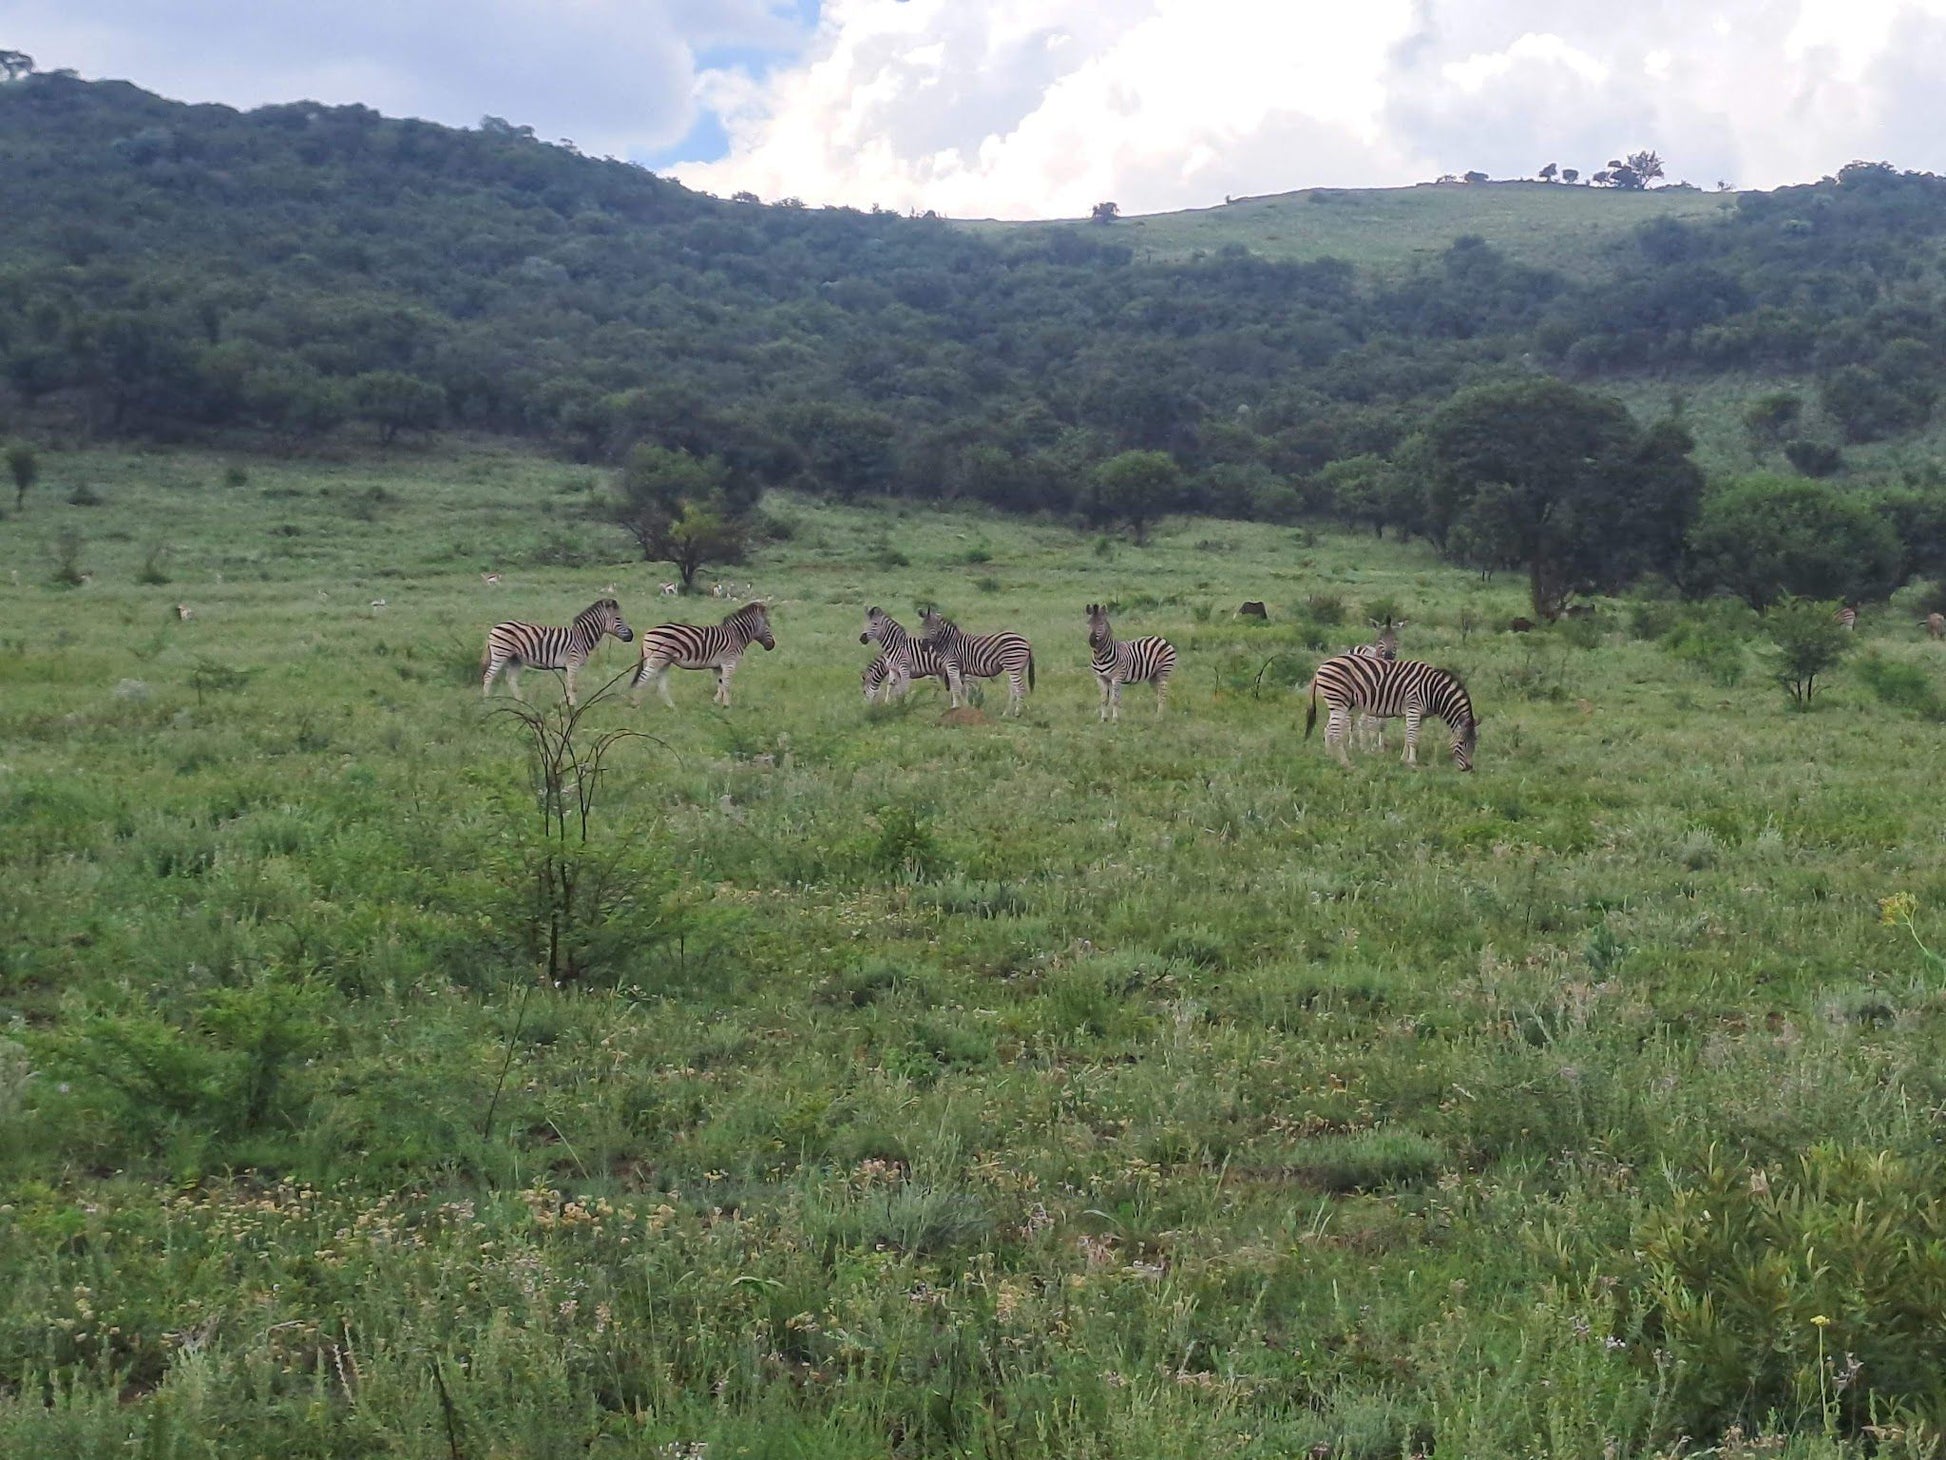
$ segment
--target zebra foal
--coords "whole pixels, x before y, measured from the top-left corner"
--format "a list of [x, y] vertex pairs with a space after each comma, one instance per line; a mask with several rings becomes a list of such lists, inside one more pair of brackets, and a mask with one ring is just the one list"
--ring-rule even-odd
[[1024, 705], [1024, 693], [1034, 685], [1034, 661], [1030, 643], [1023, 635], [1007, 631], [979, 637], [968, 635], [955, 624], [929, 608], [923, 611], [920, 642], [935, 650], [944, 664], [952, 707], [959, 708], [964, 700], [964, 677], [993, 678], [1005, 673], [1010, 684], [1006, 713], [1019, 715]]
[[860, 640], [861, 644], [877, 643], [881, 651], [864, 670], [861, 680], [867, 705], [874, 703], [882, 693], [886, 702], [903, 698], [913, 680], [932, 677], [948, 680], [944, 662], [933, 648], [914, 637], [879, 607], [868, 608]]
[[1158, 636], [1148, 636], [1124, 642], [1115, 640], [1104, 604], [1089, 604], [1087, 609], [1092, 666], [1101, 690], [1100, 717], [1103, 721], [1119, 720], [1121, 689], [1123, 683], [1153, 681], [1157, 691], [1156, 713], [1159, 717], [1165, 710], [1168, 684], [1177, 664], [1177, 651], [1169, 641]]
[[719, 625], [703, 626], [681, 623], [664, 624], [643, 632], [640, 657], [631, 685], [631, 705], [640, 705], [646, 682], [652, 681], [665, 705], [675, 707], [666, 683], [669, 668], [714, 670], [716, 685], [713, 702], [726, 708], [730, 705], [729, 682], [748, 646], [754, 641], [768, 651], [776, 648], [764, 601], [753, 601], [730, 613]]
[[500, 622], [489, 629], [482, 661], [483, 698], [490, 694], [494, 681], [504, 669], [511, 692], [520, 699], [518, 673], [522, 667], [564, 671], [567, 703], [576, 704], [576, 675], [604, 634], [611, 634], [624, 643], [633, 640], [634, 633], [622, 618], [616, 599], [603, 597], [581, 612], [568, 627], [548, 626], [515, 621]]
[[1305, 730], [1307, 740], [1316, 724], [1318, 699], [1322, 696], [1328, 709], [1326, 744], [1347, 768], [1351, 764], [1344, 748], [1353, 711], [1380, 717], [1403, 716], [1406, 722], [1405, 763], [1416, 764], [1416, 747], [1421, 720], [1428, 715], [1443, 720], [1452, 732], [1451, 747], [1455, 762], [1462, 771], [1471, 771], [1479, 721], [1464, 686], [1454, 674], [1419, 661], [1385, 660], [1347, 653], [1325, 661], [1314, 674]]
[[[1398, 656], [1398, 635], [1409, 621], [1401, 620], [1395, 624], [1388, 615], [1382, 624], [1377, 618], [1368, 620], [1372, 628], [1378, 631], [1375, 639], [1369, 643], [1353, 646], [1349, 654], [1395, 662]], [[1365, 750], [1385, 750], [1385, 717], [1359, 713], [1354, 724], [1354, 736]]]

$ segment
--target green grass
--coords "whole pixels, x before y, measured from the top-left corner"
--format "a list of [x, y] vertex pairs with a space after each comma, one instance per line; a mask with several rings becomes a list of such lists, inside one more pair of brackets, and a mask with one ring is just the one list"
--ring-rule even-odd
[[[1319, 189], [1240, 199], [1219, 207], [1122, 218], [1100, 232], [1135, 249], [1138, 258], [1165, 262], [1239, 243], [1263, 257], [1303, 261], [1338, 257], [1380, 272], [1392, 272], [1445, 250], [1457, 237], [1476, 234], [1522, 263], [1560, 269], [1572, 276], [1602, 268], [1605, 246], [1652, 217], [1703, 222], [1734, 206], [1734, 194], [1668, 189], [1626, 192], [1588, 187], [1507, 182], [1476, 186], [1454, 184], [1386, 189]], [[1074, 226], [1072, 222], [1024, 223], [968, 221], [959, 226], [989, 234]]]
[[[730, 575], [773, 599], [778, 651], [747, 660], [723, 714], [701, 674], [673, 678], [679, 709], [598, 702], [586, 723], [652, 734], [614, 747], [587, 841], [554, 848], [602, 920], [576, 928], [587, 974], [559, 989], [533, 978], [539, 824], [514, 722], [478, 701], [479, 640], [503, 615], [561, 622], [612, 583], [637, 628], [659, 619], [662, 570], [577, 516], [586, 471], [479, 448], [455, 457], [251, 466], [240, 484], [203, 454], [53, 457], [43, 491], [0, 534], [0, 1454], [227, 1453], [870, 1455], [1653, 1455], [1763, 1432], [1791, 1456], [1867, 1454], [1861, 1426], [1942, 1415], [1921, 1363], [1946, 1286], [1933, 1260], [1944, 1001], [1936, 970], [1877, 900], [1910, 891], [1921, 938], [1946, 942], [1940, 725], [1901, 704], [1946, 681], [1946, 658], [1891, 610], [1866, 617], [1871, 680], [1841, 670], [1812, 714], [1788, 714], [1753, 634], [1734, 685], [1628, 629], [1628, 612], [1522, 638], [1499, 632], [1522, 588], [1449, 571], [1421, 547], [1229, 522], [1170, 522], [1146, 549], [983, 514], [771, 500], [795, 533]], [[1302, 737], [1304, 675], [1384, 598], [1411, 620], [1405, 651], [1462, 670], [1484, 715], [1477, 774], [1459, 775], [1430, 726], [1426, 766], [1364, 756], [1346, 773]], [[942, 726], [932, 685], [891, 709], [861, 703], [861, 610], [925, 600], [1035, 640], [1039, 680], [1022, 721]], [[1183, 654], [1167, 720], [1132, 688], [1118, 727], [1098, 724], [1081, 606], [1108, 599], [1122, 633], [1168, 633]], [[62, 529], [83, 533], [83, 588], [48, 582]], [[1754, 1398], [1734, 1375], [1747, 1354], [1772, 1378]], [[1319, 626], [1304, 606], [1329, 594], [1348, 622]], [[630, 664], [608, 643], [583, 685]], [[1245, 598], [1270, 603], [1266, 626], [1232, 617]], [[1846, 1352], [1871, 1363], [1833, 1391]], [[162, 545], [168, 584], [139, 581]]]

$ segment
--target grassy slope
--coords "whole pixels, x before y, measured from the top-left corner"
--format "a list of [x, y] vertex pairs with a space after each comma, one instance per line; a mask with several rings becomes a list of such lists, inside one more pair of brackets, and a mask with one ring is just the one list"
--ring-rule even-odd
[[[1734, 206], [1734, 194], [1662, 189], [1635, 193], [1534, 183], [1496, 183], [1483, 186], [1447, 185], [1389, 189], [1320, 189], [1241, 199], [1220, 207], [1124, 218], [1113, 225], [1114, 236], [1136, 248], [1139, 258], [1174, 259], [1239, 243], [1264, 257], [1301, 260], [1335, 257], [1387, 272], [1440, 252], [1458, 237], [1475, 233], [1522, 263], [1560, 268], [1571, 276], [1598, 267], [1600, 249], [1630, 228], [1657, 216], [1700, 222]], [[962, 225], [983, 233], [1073, 225], [982, 221]]]
[[[1939, 728], [1873, 706], [1841, 675], [1822, 713], [1789, 717], [1758, 669], [1726, 689], [1614, 631], [1584, 647], [1475, 630], [1520, 609], [1518, 585], [1481, 585], [1413, 548], [1243, 524], [1175, 523], [1146, 551], [988, 517], [776, 503], [798, 534], [734, 576], [777, 598], [778, 651], [747, 664], [731, 714], [711, 713], [703, 675], [677, 676], [678, 713], [601, 705], [594, 719], [662, 737], [622, 747], [602, 819], [639, 860], [626, 949], [592, 986], [533, 992], [516, 948], [528, 803], [510, 724], [481, 710], [470, 678], [482, 627], [504, 613], [560, 621], [613, 581], [637, 626], [656, 615], [653, 566], [541, 564], [591, 532], [573, 521], [574, 470], [489, 452], [345, 467], [255, 466], [241, 488], [195, 454], [59, 458], [27, 516], [0, 525], [0, 877], [0, 1191], [0, 1453], [98, 1453], [131, 1433], [246, 1451], [447, 1453], [435, 1359], [468, 1446], [530, 1456], [713, 1438], [726, 1452], [866, 1455], [986, 1447], [1026, 1455], [1397, 1454], [1411, 1436], [1440, 1435], [1442, 1453], [1508, 1453], [1644, 1432], [1654, 1343], [1585, 1281], [1631, 1276], [1628, 1222], [1715, 1145], [1779, 1173], [1810, 1138], [1917, 1150], [1929, 1142], [1942, 1006], [1873, 900], [1911, 888], [1937, 935], [1946, 861], [1935, 807], [1908, 792], [1946, 770]], [[1478, 774], [1366, 758], [1347, 775], [1301, 738], [1302, 601], [1320, 592], [1399, 601], [1411, 652], [1464, 669], [1485, 717]], [[931, 686], [904, 709], [866, 713], [857, 696], [859, 610], [938, 596], [973, 626], [1019, 626], [1037, 642], [1040, 680], [1024, 723], [941, 729]], [[1121, 597], [1120, 630], [1170, 633], [1184, 652], [1174, 715], [1156, 727], [1137, 688], [1119, 728], [1095, 723], [1080, 605]], [[264, 1045], [234, 1036], [241, 1007], [290, 1044], [271, 1118], [244, 1125], [197, 1090]], [[47, 587], [44, 542], [65, 525], [87, 534], [88, 588]], [[130, 1041], [153, 1012], [192, 1034], [161, 1046], [217, 1061], [196, 1079]], [[1888, 616], [1865, 639], [1940, 676], [1940, 654]], [[56, 1410], [6, 1385], [51, 1370], [74, 1387]], [[173, 544], [169, 585], [133, 581], [154, 544]], [[491, 1136], [479, 1133], [506, 1049], [514, 1056]], [[1269, 600], [1269, 628], [1230, 621], [1242, 598]], [[243, 688], [211, 688], [211, 666], [249, 671]], [[1624, 1344], [1583, 1354], [1586, 1321]], [[60, 500], [86, 480], [106, 505]]]

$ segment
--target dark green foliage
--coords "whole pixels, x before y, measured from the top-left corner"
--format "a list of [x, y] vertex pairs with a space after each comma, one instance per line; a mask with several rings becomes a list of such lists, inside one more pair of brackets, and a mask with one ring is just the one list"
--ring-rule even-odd
[[1687, 579], [1694, 591], [1728, 591], [1758, 610], [1789, 594], [1850, 601], [1883, 598], [1897, 582], [1904, 556], [1894, 527], [1863, 497], [1807, 479], [1760, 474], [1714, 486], [1705, 498], [1691, 538]]
[[1615, 591], [1643, 572], [1669, 572], [1680, 561], [1684, 535], [1702, 492], [1702, 475], [1687, 455], [1693, 443], [1680, 426], [1670, 420], [1640, 431], [1619, 404], [1553, 380], [1533, 380], [1466, 390], [1435, 412], [1404, 456], [1426, 475], [1429, 531], [1453, 555], [1477, 568], [1519, 564], [1528, 572], [1531, 604], [1537, 615], [1552, 619], [1575, 591]]
[[1815, 478], [1830, 477], [1843, 467], [1843, 456], [1838, 448], [1827, 443], [1798, 437], [1785, 443], [1784, 456], [1793, 469], [1806, 477]]
[[390, 445], [401, 430], [430, 431], [442, 424], [448, 406], [444, 388], [396, 369], [363, 373], [349, 381], [348, 396], [353, 416], [376, 426], [381, 444]]
[[1800, 396], [1792, 392], [1780, 391], [1761, 396], [1744, 411], [1743, 421], [1754, 443], [1766, 447], [1774, 447], [1785, 438], [1801, 419], [1803, 402]]
[[1181, 487], [1181, 473], [1175, 462], [1166, 452], [1151, 450], [1122, 452], [1094, 468], [1083, 511], [1093, 524], [1127, 523], [1138, 545], [1146, 542], [1149, 525], [1176, 506]]
[[693, 587], [696, 574], [707, 563], [729, 564], [741, 561], [748, 547], [752, 524], [728, 491], [729, 470], [717, 458], [698, 459], [685, 452], [641, 443], [630, 454], [615, 492], [599, 501], [596, 510], [606, 520], [623, 529], [635, 541], [645, 561], [667, 560], [678, 570], [684, 590]]

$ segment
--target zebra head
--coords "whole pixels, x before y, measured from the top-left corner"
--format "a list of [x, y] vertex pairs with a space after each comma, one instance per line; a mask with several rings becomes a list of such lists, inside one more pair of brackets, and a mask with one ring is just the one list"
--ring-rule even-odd
[[1109, 624], [1105, 604], [1089, 604], [1087, 608], [1089, 627], [1088, 640], [1091, 648], [1099, 648], [1112, 641], [1112, 631]]
[[733, 627], [744, 636], [746, 642], [758, 642], [767, 652], [775, 649], [775, 641], [768, 618], [767, 605], [761, 600], [746, 604], [722, 620], [725, 627]]
[[602, 634], [611, 634], [623, 643], [633, 641], [634, 634], [621, 615], [618, 602], [613, 598], [604, 598], [597, 601], [576, 618], [575, 623], [584, 630], [591, 643]]
[[1478, 717], [1469, 716], [1462, 725], [1455, 730], [1452, 743], [1452, 751], [1456, 765], [1462, 771], [1469, 772], [1473, 771], [1473, 757], [1477, 749], [1479, 721]]
[[887, 633], [899, 626], [881, 608], [874, 606], [867, 609], [864, 628], [860, 635], [860, 645], [876, 641], [883, 646]]
[[921, 630], [919, 636], [921, 642], [931, 645], [936, 645], [942, 642], [953, 625], [933, 607], [929, 606], [921, 610]]
[[1382, 623], [1376, 619], [1368, 620], [1372, 628], [1378, 632], [1372, 644], [1380, 659], [1391, 661], [1397, 659], [1399, 634], [1409, 621], [1400, 620], [1395, 623], [1389, 616]]

